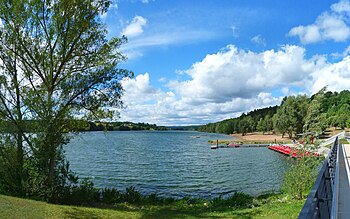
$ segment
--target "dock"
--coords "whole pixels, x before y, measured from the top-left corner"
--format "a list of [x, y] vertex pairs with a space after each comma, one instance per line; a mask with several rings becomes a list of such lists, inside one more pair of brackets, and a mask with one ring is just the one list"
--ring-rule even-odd
[[228, 148], [243, 148], [258, 147], [267, 147], [270, 145], [268, 144], [238, 144], [234, 145], [213, 145], [212, 144], [211, 149]]

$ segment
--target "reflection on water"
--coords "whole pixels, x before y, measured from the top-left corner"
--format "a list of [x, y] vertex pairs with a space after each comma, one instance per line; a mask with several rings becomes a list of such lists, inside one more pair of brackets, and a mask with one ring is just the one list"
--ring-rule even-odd
[[[187, 195], [198, 197], [214, 197], [240, 191], [254, 195], [268, 191], [280, 189], [284, 171], [289, 167], [287, 158], [266, 148], [225, 148], [211, 151], [208, 139], [230, 139], [231, 137], [223, 135], [193, 132], [169, 131], [159, 132], [90, 132], [76, 135], [65, 148], [67, 158], [71, 164], [71, 169], [77, 173], [80, 178], [91, 178], [97, 187], [115, 187], [123, 190], [131, 185], [144, 194], [156, 193], [163, 196], [183, 197]], [[192, 136], [200, 136], [195, 138]]]

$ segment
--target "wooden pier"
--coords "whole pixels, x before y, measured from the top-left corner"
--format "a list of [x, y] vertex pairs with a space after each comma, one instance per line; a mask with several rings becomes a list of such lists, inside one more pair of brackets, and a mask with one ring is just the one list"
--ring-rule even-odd
[[213, 145], [212, 144], [211, 149], [228, 148], [243, 148], [258, 147], [267, 147], [270, 145], [268, 144], [240, 144], [239, 146], [221, 145]]

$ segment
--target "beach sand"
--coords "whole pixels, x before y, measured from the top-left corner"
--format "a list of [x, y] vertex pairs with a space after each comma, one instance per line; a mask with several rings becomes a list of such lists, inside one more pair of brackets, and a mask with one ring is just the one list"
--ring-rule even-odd
[[253, 141], [260, 142], [267, 142], [271, 143], [275, 142], [275, 139], [278, 142], [291, 142], [292, 140], [285, 135], [285, 136], [283, 139], [281, 135], [264, 134], [264, 135], [260, 133], [249, 133], [244, 136], [241, 135], [243, 134], [232, 134], [230, 135], [238, 139], [237, 140], [237, 141], [248, 142], [255, 142]]

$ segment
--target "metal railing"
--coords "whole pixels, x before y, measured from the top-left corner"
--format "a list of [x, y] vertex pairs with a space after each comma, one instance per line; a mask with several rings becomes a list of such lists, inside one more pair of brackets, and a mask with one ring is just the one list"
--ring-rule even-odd
[[334, 212], [337, 211], [331, 208], [337, 206], [333, 202], [333, 197], [338, 198], [333, 195], [333, 191], [336, 191], [337, 182], [334, 181], [337, 180], [336, 174], [337, 172], [338, 161], [338, 157], [339, 143], [337, 136], [334, 141], [330, 151], [326, 159], [323, 164], [319, 174], [313, 187], [300, 213], [298, 218], [302, 219], [307, 218], [307, 219], [322, 218], [334, 218]]

